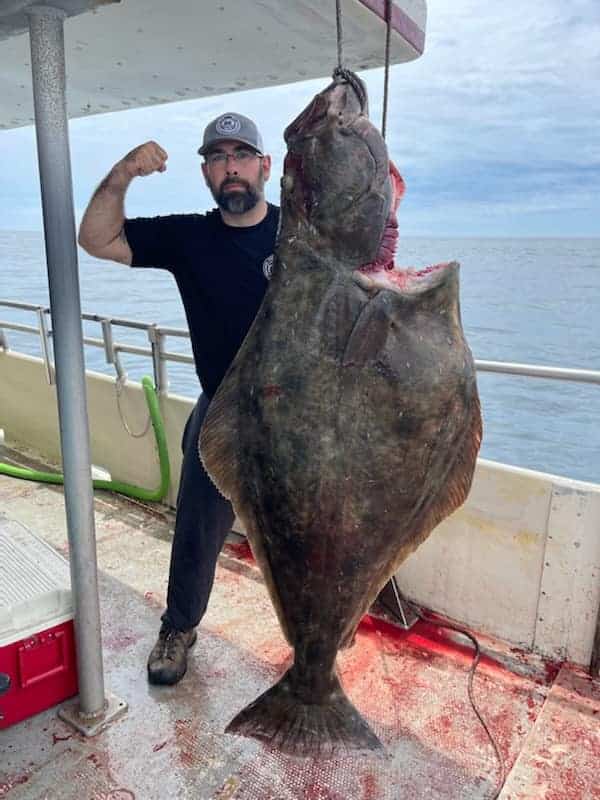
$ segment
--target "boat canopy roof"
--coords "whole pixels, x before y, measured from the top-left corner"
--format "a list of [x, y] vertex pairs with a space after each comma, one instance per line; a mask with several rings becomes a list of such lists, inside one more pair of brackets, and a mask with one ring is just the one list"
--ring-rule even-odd
[[[330, 75], [337, 62], [335, 0], [295, 0], [286, 4], [276, 0], [216, 0], [210, 3], [193, 0], [56, 0], [43, 3], [26, 0], [0, 0], [0, 130], [34, 123], [27, 11], [28, 6], [51, 5], [66, 12], [65, 47], [68, 116], [76, 117], [295, 82]], [[386, 32], [385, 19], [386, 0], [342, 0], [344, 55], [344, 65], [357, 71], [383, 66]], [[417, 59], [425, 46], [426, 0], [397, 0], [392, 6], [391, 64]]]

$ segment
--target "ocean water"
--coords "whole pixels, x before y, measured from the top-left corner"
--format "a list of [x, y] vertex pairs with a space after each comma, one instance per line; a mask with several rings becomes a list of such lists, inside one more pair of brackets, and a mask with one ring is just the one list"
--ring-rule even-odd
[[[400, 242], [397, 264], [419, 266], [455, 259], [461, 263], [461, 310], [464, 329], [475, 358], [587, 369], [600, 370], [600, 239], [431, 239], [409, 238]], [[484, 418], [483, 456], [501, 462], [600, 483], [600, 386], [480, 373], [478, 379]], [[124, 266], [93, 259], [79, 251], [82, 311], [91, 313], [185, 328], [185, 317], [173, 278], [158, 270], [132, 270]], [[48, 305], [48, 293], [43, 240], [41, 233], [0, 231], [0, 299]], [[169, 364], [170, 391], [195, 398], [200, 389], [192, 365]], [[151, 361], [138, 356], [121, 356], [129, 377], [136, 380], [151, 372]], [[37, 337], [8, 332], [10, 347], [35, 355], [41, 354]], [[103, 350], [86, 346], [86, 367], [113, 375], [114, 368], [104, 363]], [[35, 324], [34, 314], [0, 308], [0, 319]], [[120, 330], [114, 334], [118, 341], [148, 345], [143, 333]], [[168, 339], [168, 350], [190, 353], [188, 340]], [[101, 337], [99, 324], [85, 322], [85, 335]]]

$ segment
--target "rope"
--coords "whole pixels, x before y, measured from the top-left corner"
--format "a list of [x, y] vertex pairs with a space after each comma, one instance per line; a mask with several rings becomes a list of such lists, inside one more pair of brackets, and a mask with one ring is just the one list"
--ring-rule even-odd
[[341, 0], [336, 0], [336, 20], [337, 42], [337, 48], [338, 70], [343, 70], [343, 38], [342, 21]]
[[[386, 28], [385, 51], [384, 61], [385, 61], [382, 124], [381, 128], [384, 141], [386, 134], [387, 117], [389, 93], [389, 82], [391, 47], [392, 11], [392, 0], [386, 0], [385, 12]], [[342, 82], [350, 82], [358, 89], [356, 82], [352, 80], [352, 73], [343, 66], [343, 47], [344, 43], [343, 34], [343, 22], [342, 15], [341, 0], [336, 0], [336, 24], [337, 46], [337, 59], [338, 63], [333, 73], [334, 80]], [[362, 91], [359, 91], [359, 96], [362, 96]]]
[[144, 437], [150, 428], [151, 420], [151, 416], [149, 413], [145, 426], [141, 432], [137, 433], [133, 432], [126, 421], [121, 405], [121, 395], [126, 384], [126, 378], [122, 378], [118, 377], [116, 381], [115, 386], [117, 406], [120, 419], [127, 433], [133, 438], [140, 438]]
[[385, 11], [386, 23], [385, 58], [384, 81], [383, 107], [382, 116], [382, 123], [381, 130], [384, 141], [386, 137], [387, 114], [388, 106], [389, 87], [391, 31], [392, 25], [392, 0], [386, 0], [386, 7]]

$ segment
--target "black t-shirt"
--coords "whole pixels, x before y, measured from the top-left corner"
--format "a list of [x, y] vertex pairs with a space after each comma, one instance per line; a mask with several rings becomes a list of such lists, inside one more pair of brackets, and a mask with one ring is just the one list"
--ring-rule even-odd
[[204, 391], [209, 397], [213, 396], [252, 324], [267, 288], [279, 219], [279, 208], [269, 203], [267, 214], [259, 224], [248, 227], [234, 227], [226, 225], [217, 209], [204, 214], [189, 214], [125, 220], [124, 231], [133, 255], [132, 267], [152, 267], [166, 269], [174, 275], [185, 308], [197, 373]]

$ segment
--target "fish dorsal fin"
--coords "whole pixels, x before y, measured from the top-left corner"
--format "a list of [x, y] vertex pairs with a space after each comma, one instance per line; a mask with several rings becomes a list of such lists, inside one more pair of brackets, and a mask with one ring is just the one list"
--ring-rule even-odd
[[199, 453], [202, 463], [221, 494], [235, 503], [239, 502], [239, 496], [241, 488], [241, 476], [239, 468], [238, 370], [234, 363], [228, 372], [211, 402], [203, 422], [199, 439]]
[[456, 443], [456, 453], [449, 466], [446, 479], [443, 483], [443, 487], [433, 502], [423, 522], [419, 536], [415, 537], [413, 550], [417, 548], [435, 527], [456, 510], [465, 502], [470, 490], [482, 437], [482, 422], [479, 398], [476, 389], [473, 394], [468, 413], [469, 418], [463, 434], [462, 440]]

